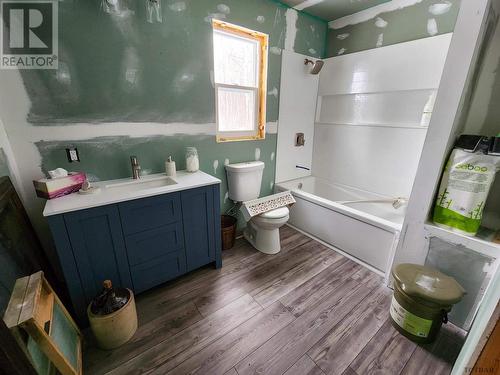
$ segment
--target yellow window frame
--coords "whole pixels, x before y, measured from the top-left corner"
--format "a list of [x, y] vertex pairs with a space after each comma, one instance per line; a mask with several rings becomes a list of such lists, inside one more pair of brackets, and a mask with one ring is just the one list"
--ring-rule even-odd
[[258, 73], [258, 87], [257, 91], [258, 95], [257, 126], [257, 133], [253, 136], [237, 136], [233, 137], [219, 134], [217, 132], [216, 141], [219, 142], [241, 141], [254, 140], [261, 140], [265, 139], [266, 113], [267, 72], [268, 70], [268, 42], [269, 38], [267, 34], [249, 29], [236, 25], [228, 23], [224, 21], [213, 19], [212, 24], [214, 30], [219, 30], [231, 34], [257, 41], [260, 49], [259, 57], [260, 57]]

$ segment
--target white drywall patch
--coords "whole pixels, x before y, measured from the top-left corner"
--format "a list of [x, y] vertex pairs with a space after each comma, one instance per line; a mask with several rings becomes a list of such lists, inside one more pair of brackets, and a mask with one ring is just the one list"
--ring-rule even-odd
[[298, 12], [291, 8], [286, 11], [285, 15], [286, 23], [285, 50], [294, 51], [295, 42], [297, 31], [297, 25], [296, 25], [298, 18]]
[[443, 2], [430, 5], [428, 9], [430, 14], [435, 15], [441, 15], [446, 13], [450, 11], [452, 4], [450, 1], [445, 1]]
[[269, 48], [270, 53], [271, 53], [275, 55], [281, 55], [282, 51], [282, 49], [276, 46], [273, 46]]
[[[280, 21], [281, 16], [281, 12], [280, 8], [277, 8], [275, 12], [275, 16], [273, 24], [273, 28], [275, 28]], [[281, 40], [281, 37], [280, 38]]]
[[[325, 0], [306, 0], [301, 3], [295, 6], [294, 8], [298, 10], [302, 10], [313, 6], [323, 2]], [[352, 3], [352, 0], [351, 1]]]
[[60, 83], [69, 85], [70, 83], [71, 85], [71, 74], [69, 68], [69, 67], [65, 62], [59, 61], [58, 68], [56, 71], [56, 78]]
[[389, 23], [380, 17], [377, 17], [375, 21], [375, 26], [379, 28], [383, 28], [387, 27], [388, 24]]
[[338, 50], [337, 55], [341, 55], [345, 53], [346, 51], [346, 49], [344, 48], [342, 48]]
[[168, 5], [169, 9], [176, 12], [181, 12], [186, 10], [186, 5], [184, 1], [179, 1]]
[[[99, 123], [99, 126], [89, 123], [81, 123], [69, 124], [62, 126], [46, 126], [38, 125], [29, 127], [29, 135], [25, 138], [30, 142], [37, 142], [47, 138], [47, 134], [51, 134], [50, 141], [85, 140], [93, 138], [113, 136], [122, 136], [134, 138], [138, 138], [159, 136], [190, 135], [215, 135], [216, 123], [201, 124], [189, 123], [169, 123], [109, 122], [107, 123]], [[266, 125], [266, 134], [277, 134], [277, 122], [268, 122]]]
[[383, 13], [405, 8], [419, 3], [424, 0], [393, 0], [376, 6], [375, 6], [351, 15], [346, 16], [334, 21], [329, 22], [329, 28], [336, 29], [340, 29], [349, 25], [353, 25], [368, 21], [373, 19]]
[[428, 19], [427, 26], [427, 31], [430, 36], [433, 36], [437, 34], [438, 32], [438, 28], [437, 23], [435, 18], [430, 18], [432, 19]]
[[173, 81], [173, 85], [175, 90], [179, 93], [183, 93], [187, 91], [192, 85], [194, 82], [195, 78], [194, 74], [193, 74], [189, 72], [181, 72], [176, 75], [176, 76]]
[[378, 36], [376, 44], [376, 47], [381, 47], [383, 46], [384, 34], [382, 33], [381, 32]]
[[126, 90], [133, 89], [139, 82], [138, 78], [140, 65], [138, 53], [135, 47], [127, 47], [124, 53], [123, 63], [124, 79], [126, 83], [126, 87], [124, 87]]
[[261, 151], [260, 148], [256, 148], [255, 151], [255, 155], [254, 153], [255, 159], [256, 161], [260, 160], [261, 155]]
[[336, 38], [340, 40], [344, 40], [350, 36], [350, 33], [343, 33], [336, 36]]
[[270, 159], [272, 162], [274, 160], [275, 156], [275, 152], [273, 152], [275, 151], [271, 152]]
[[315, 55], [317, 52], [314, 48], [310, 48], [308, 51], [310, 54]]
[[272, 87], [274, 88], [268, 92], [268, 95], [273, 96], [276, 98], [277, 98], [279, 93], [277, 88], [276, 87]]
[[256, 21], [261, 24], [263, 24], [265, 21], [265, 17], [261, 15], [259, 15], [258, 17], [257, 15]]
[[222, 13], [209, 13], [204, 19], [204, 21], [208, 23], [212, 23], [212, 20], [215, 19], [221, 20], [226, 18], [226, 14]]
[[278, 123], [276, 122], [267, 122], [266, 125], [266, 134], [277, 134], [278, 127]]
[[138, 69], [127, 69], [125, 73], [125, 80], [129, 83], [134, 86], [136, 84], [137, 80]]
[[221, 13], [226, 14], [226, 15], [230, 13], [230, 7], [225, 4], [218, 4], [217, 6], [217, 10]]

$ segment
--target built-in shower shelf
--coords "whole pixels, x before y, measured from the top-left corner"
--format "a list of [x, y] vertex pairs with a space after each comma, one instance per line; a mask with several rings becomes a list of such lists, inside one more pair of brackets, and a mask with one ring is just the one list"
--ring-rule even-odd
[[491, 241], [491, 236], [483, 236], [482, 233], [487, 233], [488, 229], [481, 229], [478, 236], [469, 236], [451, 231], [445, 228], [439, 227], [432, 223], [428, 223], [423, 226], [428, 237], [437, 237], [443, 240], [454, 244], [461, 245], [471, 250], [495, 259], [500, 258], [500, 244]]

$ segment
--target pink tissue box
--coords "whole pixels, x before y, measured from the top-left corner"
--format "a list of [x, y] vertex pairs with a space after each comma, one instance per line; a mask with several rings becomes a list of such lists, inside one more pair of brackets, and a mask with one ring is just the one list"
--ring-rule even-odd
[[86, 178], [85, 172], [70, 172], [68, 176], [51, 179], [43, 178], [45, 179], [35, 180], [33, 182], [37, 196], [42, 198], [51, 199], [67, 195], [80, 190]]

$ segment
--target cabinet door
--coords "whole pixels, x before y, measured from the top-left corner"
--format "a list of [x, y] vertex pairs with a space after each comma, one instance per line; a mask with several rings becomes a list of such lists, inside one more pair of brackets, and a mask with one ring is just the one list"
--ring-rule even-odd
[[181, 193], [181, 198], [185, 243], [185, 247], [188, 271], [198, 268], [211, 262], [215, 261], [216, 254], [215, 235], [215, 216], [216, 210], [214, 204], [214, 195], [213, 188], [211, 186], [188, 190]]
[[119, 211], [116, 204], [64, 214], [64, 219], [82, 285], [87, 303], [101, 291], [103, 280], [110, 279], [116, 285], [132, 288], [130, 273], [121, 226]]

